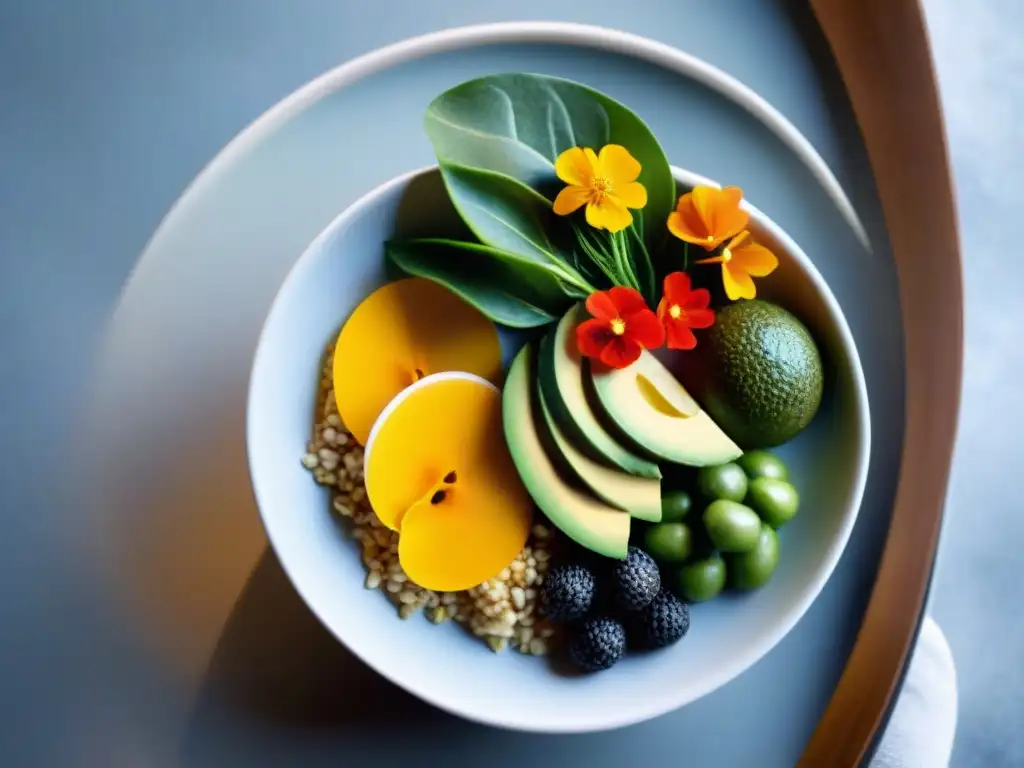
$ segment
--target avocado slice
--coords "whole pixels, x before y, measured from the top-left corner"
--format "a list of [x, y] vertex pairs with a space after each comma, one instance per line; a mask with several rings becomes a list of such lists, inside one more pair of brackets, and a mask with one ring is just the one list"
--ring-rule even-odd
[[528, 344], [518, 353], [509, 370], [503, 390], [502, 407], [505, 436], [514, 463], [527, 490], [537, 505], [563, 533], [587, 549], [611, 558], [622, 559], [626, 557], [630, 531], [630, 515], [570, 485], [558, 473], [544, 447], [538, 427], [539, 406], [535, 384], [533, 351]]
[[565, 314], [554, 330], [541, 341], [538, 368], [540, 386], [552, 415], [570, 441], [594, 458], [635, 476], [660, 479], [661, 473], [656, 463], [630, 450], [617, 441], [599, 421], [588, 398], [584, 384], [583, 361], [576, 347], [575, 328], [583, 318], [583, 305], [576, 305]]
[[551, 444], [580, 482], [599, 498], [638, 519], [654, 523], [661, 522], [661, 479], [635, 476], [593, 460], [573, 445], [566, 437], [551, 414], [542, 392], [538, 388], [537, 397], [543, 421], [547, 428]]
[[587, 367], [600, 406], [606, 416], [628, 439], [659, 459], [697, 467], [726, 463], [739, 457], [743, 452], [700, 407], [682, 385], [654, 355], [645, 350], [634, 364], [622, 369], [608, 369], [597, 366]]

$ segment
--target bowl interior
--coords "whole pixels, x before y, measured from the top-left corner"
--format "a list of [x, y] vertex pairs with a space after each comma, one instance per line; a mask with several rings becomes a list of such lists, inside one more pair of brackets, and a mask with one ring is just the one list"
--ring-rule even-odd
[[[584, 677], [559, 675], [547, 661], [510, 652], [497, 656], [454, 624], [434, 626], [421, 616], [403, 622], [380, 592], [363, 589], [364, 573], [356, 545], [331, 509], [329, 496], [299, 463], [310, 435], [322, 351], [360, 300], [385, 280], [381, 244], [392, 235], [451, 234], [458, 223], [434, 168], [402, 176], [374, 190], [340, 215], [301, 256], [277, 295], [260, 339], [251, 378], [247, 430], [250, 471], [257, 502], [272, 545], [299, 593], [328, 629], [379, 673], [432, 703], [463, 716], [501, 726], [538, 731], [587, 731], [619, 726], [649, 718], [696, 699], [732, 679], [774, 646], [794, 625], [824, 585], [846, 542], [858, 510], [866, 476], [869, 442], [866, 391], [852, 338], [834, 298], [813, 266], [789, 238], [755, 209], [751, 210], [754, 233], [780, 256], [780, 269], [759, 284], [759, 294], [780, 301], [806, 323], [818, 341], [826, 362], [826, 396], [812, 426], [781, 450], [801, 495], [801, 514], [782, 531], [782, 559], [772, 581], [760, 591], [694, 606], [690, 634], [677, 646], [657, 654], [628, 656], [608, 672]], [[502, 337], [506, 359], [523, 343], [520, 333]], [[677, 179], [686, 186], [707, 181], [677, 169]]]

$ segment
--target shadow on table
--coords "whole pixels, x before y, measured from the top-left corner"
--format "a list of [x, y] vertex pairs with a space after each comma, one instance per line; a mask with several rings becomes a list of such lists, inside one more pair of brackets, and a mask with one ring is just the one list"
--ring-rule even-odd
[[448, 717], [379, 676], [338, 642], [311, 613], [294, 590], [272, 551], [268, 549], [261, 557], [228, 620], [202, 683], [186, 737], [186, 749], [221, 720], [225, 711], [246, 721], [246, 727], [271, 727], [337, 730], [340, 726], [366, 731], [379, 727], [393, 729], [396, 721], [404, 722], [406, 728], [431, 724]]
[[[485, 763], [496, 768], [519, 766], [543, 753], [545, 765], [571, 765], [577, 760], [580, 741], [585, 738], [593, 748], [613, 756], [609, 764], [622, 764], [633, 749], [615, 732], [585, 736], [560, 736], [503, 731], [454, 717], [425, 703], [384, 679], [352, 654], [325, 629], [294, 590], [276, 557], [269, 548], [263, 553], [229, 617], [202, 681], [179, 748], [180, 765], [205, 768], [241, 765], [252, 768], [301, 765], [306, 768], [346, 765], [426, 765], [442, 758], [446, 768], [472, 768]], [[647, 739], [654, 725], [647, 723], [630, 729], [640, 738]]]

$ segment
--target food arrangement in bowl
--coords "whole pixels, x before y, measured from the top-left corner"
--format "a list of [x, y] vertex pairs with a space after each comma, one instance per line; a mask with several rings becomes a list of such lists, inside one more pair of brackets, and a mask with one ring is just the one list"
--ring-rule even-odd
[[629, 653], [680, 647], [709, 602], [740, 596], [749, 611], [787, 553], [786, 526], [803, 515], [800, 483], [781, 453], [813, 422], [830, 384], [818, 341], [794, 305], [759, 295], [759, 288], [780, 266], [774, 243], [755, 231], [740, 188], [679, 184], [651, 129], [625, 106], [580, 83], [518, 72], [471, 80], [436, 97], [424, 124], [436, 153], [442, 193], [457, 217], [425, 236], [395, 236], [380, 245], [389, 281], [368, 290], [351, 312], [336, 318], [340, 327], [322, 359], [316, 422], [302, 462], [316, 482], [333, 489], [333, 506], [359, 544], [367, 588], [386, 594], [403, 620], [422, 614], [434, 624], [458, 623], [496, 652], [510, 648], [536, 656], [552, 653], [585, 673], [609, 669]]

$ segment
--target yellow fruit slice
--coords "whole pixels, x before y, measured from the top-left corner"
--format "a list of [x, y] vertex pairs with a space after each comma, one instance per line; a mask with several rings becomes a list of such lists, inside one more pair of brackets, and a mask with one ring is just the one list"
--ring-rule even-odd
[[408, 278], [386, 284], [372, 293], [357, 306], [340, 331], [334, 352], [333, 369], [334, 390], [340, 417], [357, 441], [365, 445], [371, 428], [386, 405], [407, 386], [431, 374], [447, 371], [467, 371], [498, 384], [501, 376], [501, 353], [496, 327], [485, 316], [443, 286], [423, 278]]
[[407, 575], [421, 587], [451, 592], [466, 589], [495, 576], [515, 558], [525, 545], [532, 524], [533, 504], [515, 468], [503, 434], [500, 390], [485, 379], [465, 372], [450, 372], [431, 375], [406, 388], [382, 411], [367, 440], [364, 461], [365, 484], [370, 504], [384, 525], [399, 531], [399, 559]]
[[505, 499], [501, 488], [483, 488], [465, 492], [456, 485], [438, 505], [427, 499], [415, 505], [404, 514], [399, 541], [399, 559], [404, 571], [414, 582], [426, 588], [441, 591], [459, 591], [475, 586], [497, 575], [514, 560], [521, 551], [527, 539], [531, 521], [529, 502], [517, 505], [515, 499]]

